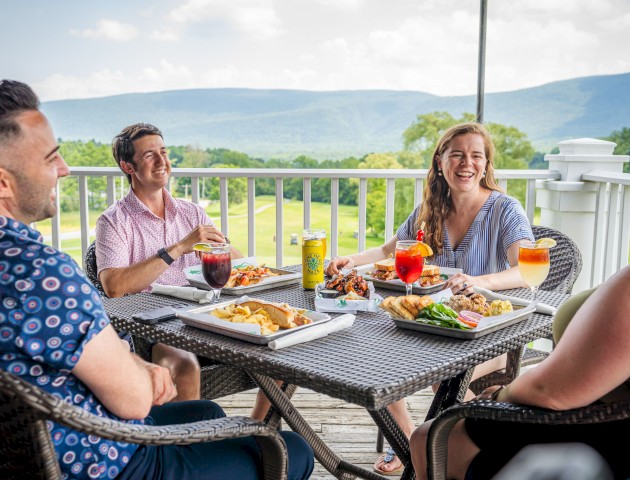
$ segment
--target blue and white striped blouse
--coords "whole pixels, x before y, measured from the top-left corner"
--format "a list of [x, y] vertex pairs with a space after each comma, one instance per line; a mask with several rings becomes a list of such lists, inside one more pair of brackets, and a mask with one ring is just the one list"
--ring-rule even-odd
[[[500, 192], [493, 191], [476, 216], [471, 226], [457, 249], [453, 251], [447, 229], [444, 223], [443, 254], [432, 257], [430, 263], [443, 267], [460, 268], [468, 275], [476, 276], [500, 272], [510, 268], [507, 253], [508, 249], [514, 242], [524, 239], [534, 240], [532, 230], [523, 208], [517, 200]], [[417, 219], [420, 209], [420, 204], [399, 228], [396, 233], [399, 240], [415, 239], [417, 232]]]

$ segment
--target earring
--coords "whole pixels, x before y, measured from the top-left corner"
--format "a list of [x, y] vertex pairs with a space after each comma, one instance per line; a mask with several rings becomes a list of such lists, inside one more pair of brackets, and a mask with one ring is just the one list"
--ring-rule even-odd
[[443, 174], [442, 175], [442, 170], [440, 169], [438, 169], [438, 176], [442, 176]]
[[482, 177], [484, 177], [485, 179], [486, 175], [486, 171], [484, 171]]

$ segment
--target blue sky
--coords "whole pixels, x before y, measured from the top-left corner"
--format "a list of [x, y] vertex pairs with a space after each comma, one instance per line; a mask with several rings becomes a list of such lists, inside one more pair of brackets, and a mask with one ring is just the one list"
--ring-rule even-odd
[[[75, 0], [4, 1], [0, 14], [0, 36], [3, 46], [0, 77], [29, 82], [44, 100], [95, 97], [122, 93], [213, 87], [281, 88], [314, 90], [379, 89], [423, 91], [440, 95], [463, 95], [476, 93], [479, 0], [110, 0], [104, 3]], [[630, 28], [630, 0], [488, 0], [486, 92], [507, 91], [574, 77], [630, 72], [629, 32]]]

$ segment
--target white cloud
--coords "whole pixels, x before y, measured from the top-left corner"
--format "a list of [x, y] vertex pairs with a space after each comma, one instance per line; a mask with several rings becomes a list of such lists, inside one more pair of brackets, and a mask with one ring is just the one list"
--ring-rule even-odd
[[147, 36], [151, 40], [155, 40], [161, 42], [178, 42], [179, 38], [178, 34], [171, 30], [168, 31], [164, 30], [154, 30]]
[[143, 68], [140, 72], [134, 75], [118, 70], [103, 69], [92, 73], [84, 77], [60, 74], [51, 75], [42, 81], [34, 84], [35, 89], [43, 100], [47, 101], [68, 98], [87, 98], [113, 95], [131, 92], [144, 92], [177, 89], [195, 88], [200, 86], [196, 76], [186, 65], [175, 65], [164, 59], [156, 66]]
[[606, 29], [623, 30], [627, 31], [630, 30], [630, 13], [625, 13], [627, 14], [617, 16], [614, 18], [608, 18], [600, 22], [600, 26]]
[[528, 15], [540, 13], [546, 16], [548, 21], [559, 20], [563, 20], [567, 15], [574, 16], [584, 14], [588, 17], [589, 12], [595, 14], [608, 14], [615, 10], [610, 0], [512, 0], [508, 2], [489, 2], [488, 10], [490, 15], [498, 13], [502, 16], [514, 18], [524, 15]]
[[134, 26], [118, 22], [114, 20], [103, 19], [98, 21], [95, 29], [73, 30], [69, 31], [72, 35], [90, 38], [103, 38], [109, 40], [120, 42], [126, 42], [138, 37], [138, 31]]
[[223, 23], [243, 33], [262, 38], [272, 38], [282, 34], [281, 21], [274, 8], [273, 0], [188, 0], [187, 2], [171, 11], [167, 17], [169, 20], [179, 23], [206, 22], [214, 22]]
[[365, 3], [364, 0], [315, 0], [315, 2], [326, 7], [338, 9], [343, 10], [357, 10], [362, 7], [363, 7]]

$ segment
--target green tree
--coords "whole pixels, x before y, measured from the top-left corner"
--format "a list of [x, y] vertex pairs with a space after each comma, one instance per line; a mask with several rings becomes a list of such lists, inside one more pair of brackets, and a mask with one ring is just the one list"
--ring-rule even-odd
[[528, 168], [531, 169], [543, 169], [547, 168], [547, 164], [544, 159], [544, 153], [540, 152], [536, 152], [530, 161]]
[[[112, 156], [111, 146], [91, 140], [87, 142], [79, 141], [59, 141], [60, 152], [69, 166], [90, 166], [94, 167], [117, 166]], [[106, 188], [106, 177], [88, 177], [88, 206], [89, 210], [102, 211], [107, 207]], [[78, 179], [75, 177], [63, 178], [60, 184], [61, 191], [60, 202], [60, 207], [63, 212], [79, 210]]]
[[428, 168], [431, 163], [431, 156], [440, 137], [446, 129], [455, 124], [475, 120], [475, 115], [465, 113], [461, 119], [457, 119], [447, 112], [434, 112], [425, 114], [418, 115], [416, 120], [403, 132], [403, 146], [404, 150], [418, 153], [422, 159], [420, 168]]
[[[447, 112], [435, 112], [417, 116], [416, 120], [403, 132], [403, 141], [405, 150], [419, 154], [423, 160], [423, 167], [427, 169], [431, 162], [431, 156], [440, 137], [446, 129], [458, 123], [474, 121], [474, 115], [470, 113], [464, 113], [461, 118], [455, 118]], [[527, 169], [530, 161], [536, 152], [524, 133], [514, 127], [489, 122], [485, 125], [491, 135], [496, 148], [495, 163], [495, 169]], [[515, 181], [510, 186], [510, 193], [517, 198], [524, 204], [525, 198], [525, 181]]]
[[[228, 178], [228, 197], [229, 203], [239, 204], [246, 201], [247, 191], [247, 178]], [[207, 178], [207, 183], [208, 185], [204, 199], [214, 201], [218, 201], [220, 198], [220, 183], [219, 178]], [[215, 168], [236, 168], [236, 167], [229, 165], [216, 165]]]
[[[371, 179], [368, 181], [366, 227], [371, 230], [374, 235], [381, 236], [385, 230], [385, 221], [384, 217], [385, 213], [386, 183], [386, 179]], [[370, 169], [400, 169], [401, 166], [395, 153], [373, 153], [364, 157], [363, 161], [359, 164], [359, 168]], [[402, 208], [396, 209], [393, 210], [406, 218], [409, 212], [405, 214]], [[399, 192], [397, 187], [396, 191], [398, 196]]]
[[[617, 155], [630, 155], [630, 128], [624, 127], [619, 131], [613, 131], [609, 137], [604, 139], [610, 141], [617, 143], [613, 153]], [[630, 163], [624, 163], [624, 173], [630, 173]]]

